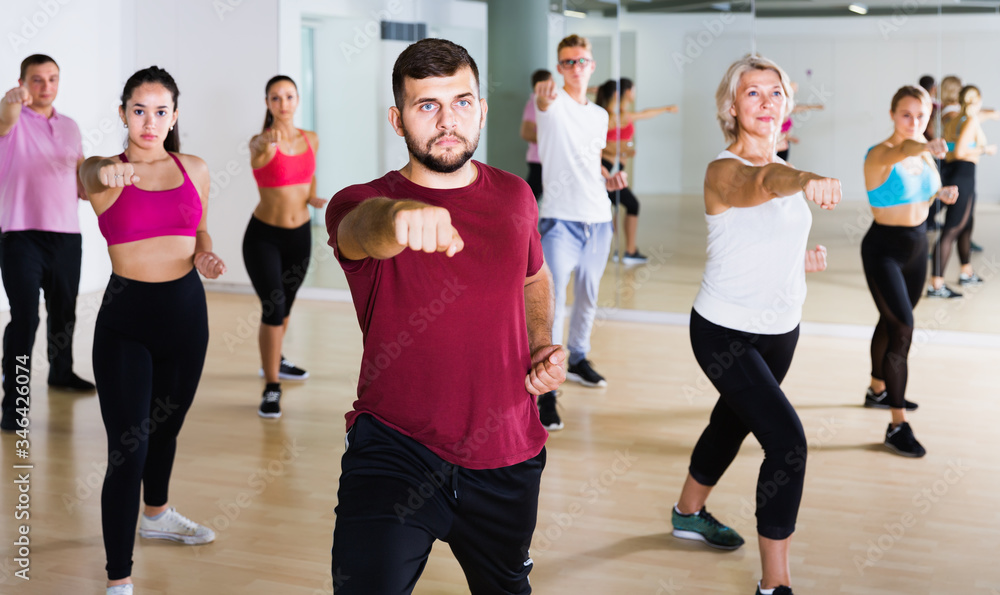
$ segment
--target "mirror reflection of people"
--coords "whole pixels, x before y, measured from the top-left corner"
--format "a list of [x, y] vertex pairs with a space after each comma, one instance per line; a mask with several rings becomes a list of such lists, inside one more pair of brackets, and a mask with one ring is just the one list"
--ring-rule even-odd
[[789, 552], [803, 490], [808, 445], [799, 417], [780, 387], [794, 355], [806, 290], [805, 273], [826, 269], [826, 248], [806, 249], [812, 217], [807, 200], [829, 211], [841, 200], [840, 180], [794, 169], [775, 155], [782, 120], [793, 110], [793, 92], [786, 73], [776, 64], [760, 56], [747, 56], [730, 65], [716, 92], [717, 117], [729, 146], [707, 168], [704, 187], [705, 215], [708, 226], [707, 262], [703, 280], [691, 312], [690, 337], [695, 358], [720, 395], [709, 422], [693, 450], [688, 475], [672, 514], [673, 536], [702, 541], [714, 548], [731, 550], [742, 547], [744, 539], [705, 510], [707, 498], [737, 454], [746, 436], [752, 432], [765, 450], [755, 493], [770, 496], [757, 499], [756, 519], [762, 572], [757, 594], [791, 595]]
[[[210, 174], [207, 164], [196, 156], [179, 153], [178, 88], [172, 76], [154, 65], [132, 75], [125, 84], [118, 113], [128, 132], [127, 146], [119, 156], [87, 158], [81, 169], [81, 178], [106, 239], [113, 271], [95, 324], [93, 358], [99, 401], [108, 440], [108, 468], [101, 494], [102, 527], [107, 560], [108, 595], [132, 595], [132, 557], [141, 494], [144, 505], [138, 532], [143, 538], [172, 540], [193, 546], [214, 541], [215, 532], [184, 517], [168, 504], [168, 489], [180, 429], [197, 391], [208, 344], [208, 324], [205, 292], [198, 274], [214, 280], [227, 270], [223, 262], [213, 251], [207, 225]], [[134, 428], [151, 428], [144, 440], [135, 441]]]
[[243, 257], [250, 279], [263, 307], [258, 339], [262, 364], [260, 374], [266, 381], [257, 414], [265, 418], [280, 418], [281, 380], [305, 380], [310, 374], [284, 358], [282, 346], [289, 323], [291, 308], [308, 270], [312, 243], [310, 213], [307, 205], [322, 209], [327, 201], [316, 196], [316, 153], [320, 147], [317, 133], [296, 128], [293, 121], [299, 102], [297, 87], [290, 77], [280, 75], [270, 78], [265, 87], [266, 113], [262, 131], [250, 140], [251, 162], [260, 197], [246, 230], [243, 243]]
[[77, 170], [83, 159], [81, 135], [76, 122], [55, 109], [53, 104], [59, 91], [60, 68], [48, 55], [34, 54], [22, 60], [17, 86], [7, 91], [0, 102], [0, 242], [3, 247], [0, 268], [10, 307], [10, 320], [4, 331], [3, 358], [3, 396], [0, 428], [6, 432], [25, 428], [29, 422], [23, 414], [31, 407], [23, 399], [18, 404], [18, 379], [29, 375], [34, 366], [31, 360], [39, 319], [39, 293], [43, 291], [47, 313], [48, 385], [57, 390], [89, 392], [94, 390], [94, 385], [73, 372], [73, 343], [82, 254], [82, 240], [78, 216], [78, 201], [87, 197], [78, 183]]
[[[677, 113], [678, 109], [676, 105], [671, 105], [635, 111], [635, 87], [630, 79], [624, 77], [618, 81], [609, 80], [597, 88], [595, 103], [606, 110], [609, 115], [609, 120], [606, 144], [602, 152], [602, 166], [609, 171], [614, 171], [614, 161], [618, 161], [619, 171], [625, 171], [635, 154], [634, 131], [634, 121], [649, 119], [665, 113]], [[625, 236], [625, 248], [622, 262], [627, 265], [645, 264], [649, 258], [639, 252], [637, 246], [637, 231], [640, 202], [627, 185], [619, 191], [609, 191], [608, 195], [616, 212], [619, 204], [627, 209], [624, 228]], [[612, 259], [617, 262], [619, 257], [616, 252]]]
[[947, 210], [945, 220], [931, 256], [932, 264], [931, 284], [927, 291], [928, 297], [952, 298], [962, 297], [961, 293], [952, 289], [945, 284], [944, 276], [951, 254], [952, 246], [956, 246], [961, 267], [958, 282], [961, 286], [979, 285], [984, 281], [975, 273], [971, 263], [973, 223], [976, 193], [975, 188], [976, 168], [980, 158], [984, 155], [991, 156], [997, 154], [997, 145], [988, 143], [981, 126], [980, 114], [982, 106], [982, 98], [978, 87], [969, 85], [962, 88], [959, 94], [960, 108], [958, 114], [943, 125], [943, 137], [947, 142], [947, 154], [942, 165], [942, 183], [958, 186], [958, 199]]
[[539, 82], [547, 81], [552, 79], [551, 71], [540, 69], [532, 73], [531, 82], [532, 93], [525, 105], [522, 116], [520, 135], [528, 144], [526, 160], [528, 167], [528, 174], [526, 181], [534, 194], [536, 201], [540, 199], [543, 192], [542, 175], [542, 168], [538, 152], [535, 101], [534, 89]]
[[[785, 161], [789, 159], [790, 148], [791, 144], [798, 144], [801, 140], [791, 133], [794, 123], [792, 117], [793, 114], [816, 110], [822, 110], [826, 108], [823, 104], [796, 104], [793, 109], [792, 113], [788, 115], [783, 122], [781, 128], [781, 133], [776, 148], [778, 157]], [[798, 84], [794, 82], [792, 84], [793, 92], [798, 93]]]
[[416, 42], [401, 52], [391, 73], [395, 103], [388, 120], [409, 149], [408, 164], [376, 180], [344, 188], [331, 199], [326, 218], [332, 248], [347, 276], [365, 341], [356, 400], [348, 416], [347, 448], [342, 459], [331, 568], [337, 595], [403, 594], [412, 592], [436, 540], [446, 540], [464, 573], [471, 593], [530, 593], [528, 576], [534, 565], [528, 552], [535, 526], [547, 435], [539, 420], [532, 395], [554, 390], [565, 378], [562, 347], [552, 344], [553, 294], [537, 228], [537, 205], [526, 183], [517, 176], [472, 160], [489, 107], [479, 95], [478, 68], [465, 49], [449, 41], [431, 38]]
[[918, 405], [905, 399], [908, 372], [907, 359], [914, 329], [913, 310], [922, 293], [927, 266], [927, 247], [926, 222], [931, 204], [936, 198], [947, 204], [954, 204], [959, 192], [955, 186], [942, 187], [934, 159], [943, 157], [947, 146], [943, 139], [926, 140], [924, 132], [933, 109], [929, 95], [920, 87], [904, 86], [892, 98], [890, 114], [895, 125], [892, 136], [869, 149], [864, 164], [866, 186], [874, 220], [861, 245], [861, 254], [866, 280], [880, 314], [871, 342], [871, 383], [866, 393], [864, 406], [891, 410], [891, 421], [886, 432], [884, 444], [895, 453], [909, 457], [923, 457], [926, 451], [916, 439], [906, 417], [906, 411], [916, 410]]

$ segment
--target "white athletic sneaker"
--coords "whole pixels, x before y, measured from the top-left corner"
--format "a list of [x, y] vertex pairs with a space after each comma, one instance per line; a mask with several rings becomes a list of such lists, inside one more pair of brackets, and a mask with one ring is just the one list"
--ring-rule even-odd
[[155, 520], [141, 514], [139, 535], [145, 538], [156, 539], [165, 539], [177, 541], [190, 545], [196, 545], [209, 543], [215, 540], [215, 533], [209, 528], [196, 523], [176, 512], [175, 508], [171, 507]]
[[110, 587], [107, 586], [106, 595], [133, 595], [133, 584], [123, 584]]

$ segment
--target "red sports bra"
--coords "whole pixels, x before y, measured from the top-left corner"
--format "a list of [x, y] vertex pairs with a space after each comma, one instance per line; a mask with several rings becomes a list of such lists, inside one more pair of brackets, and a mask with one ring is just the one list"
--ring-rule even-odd
[[290, 155], [283, 153], [277, 146], [275, 154], [271, 160], [262, 167], [253, 169], [253, 174], [257, 182], [258, 187], [265, 188], [311, 183], [316, 167], [315, 155], [306, 135], [299, 129], [307, 144], [307, 150], [301, 154]]
[[622, 128], [613, 128], [608, 130], [607, 137], [607, 142], [614, 142], [619, 141], [619, 135], [621, 141], [626, 142], [631, 140], [634, 136], [634, 123], [630, 122], [628, 125]]
[[[180, 169], [184, 180], [181, 186], [172, 189], [157, 191], [144, 190], [132, 185], [124, 187], [118, 198], [111, 206], [98, 216], [99, 227], [109, 246], [162, 236], [195, 236], [202, 217], [202, 203], [197, 190], [177, 157], [172, 153], [168, 153]], [[129, 162], [123, 152], [119, 157], [123, 163]]]

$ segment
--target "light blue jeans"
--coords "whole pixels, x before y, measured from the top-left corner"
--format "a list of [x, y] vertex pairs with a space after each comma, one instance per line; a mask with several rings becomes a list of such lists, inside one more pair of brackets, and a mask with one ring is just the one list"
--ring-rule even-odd
[[575, 273], [573, 289], [574, 301], [566, 346], [570, 352], [569, 363], [575, 364], [586, 358], [591, 346], [590, 337], [597, 309], [599, 285], [607, 263], [613, 236], [613, 222], [590, 223], [544, 218], [539, 223], [543, 252], [553, 277], [555, 304], [553, 331], [553, 342], [560, 343], [563, 337], [566, 308], [567, 289], [571, 274]]

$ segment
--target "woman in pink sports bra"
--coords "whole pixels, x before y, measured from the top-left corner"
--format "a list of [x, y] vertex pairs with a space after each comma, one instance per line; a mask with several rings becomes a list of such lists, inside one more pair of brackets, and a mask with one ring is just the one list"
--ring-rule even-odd
[[258, 412], [264, 418], [280, 418], [281, 380], [305, 380], [309, 373], [285, 359], [282, 352], [283, 339], [287, 329], [291, 307], [308, 269], [312, 244], [310, 215], [307, 205], [322, 209], [328, 200], [316, 197], [315, 155], [319, 145], [318, 135], [314, 132], [297, 129], [292, 121], [300, 99], [294, 81], [287, 76], [279, 75], [270, 79], [265, 88], [267, 110], [262, 131], [250, 140], [251, 163], [261, 198], [246, 229], [243, 246], [244, 261], [251, 281], [261, 301], [262, 309], [259, 343], [262, 365], [260, 371], [266, 382]]
[[210, 178], [207, 164], [198, 157], [179, 153], [177, 122], [178, 89], [171, 75], [154, 65], [131, 76], [124, 87], [119, 115], [128, 132], [127, 146], [120, 156], [88, 158], [81, 167], [80, 176], [108, 243], [113, 271], [95, 324], [93, 363], [102, 416], [108, 438], [108, 466], [101, 497], [103, 535], [107, 559], [108, 595], [132, 595], [132, 559], [141, 490], [144, 507], [138, 530], [143, 538], [172, 540], [191, 545], [213, 542], [215, 532], [180, 515], [166, 501], [178, 434], [196, 391], [204, 363], [208, 340], [207, 306], [199, 274], [217, 279], [227, 268], [213, 251], [206, 223]]

